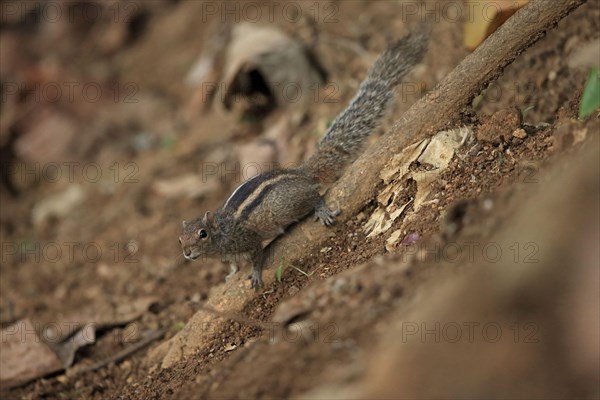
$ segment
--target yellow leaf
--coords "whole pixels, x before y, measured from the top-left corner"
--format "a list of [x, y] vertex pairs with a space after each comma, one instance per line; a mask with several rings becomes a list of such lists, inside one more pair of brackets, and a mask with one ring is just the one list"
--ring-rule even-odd
[[482, 0], [478, 1], [465, 1], [465, 11], [466, 19], [464, 27], [464, 44], [469, 50], [473, 50], [477, 47], [492, 33], [500, 26], [521, 7], [528, 3], [528, 0]]

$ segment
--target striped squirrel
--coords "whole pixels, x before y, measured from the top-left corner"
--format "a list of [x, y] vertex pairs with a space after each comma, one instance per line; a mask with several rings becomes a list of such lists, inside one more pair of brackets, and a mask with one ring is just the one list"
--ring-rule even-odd
[[409, 70], [422, 59], [427, 47], [427, 35], [423, 33], [414, 33], [404, 37], [390, 46], [379, 56], [348, 106], [334, 121], [319, 144], [315, 153], [298, 168], [273, 170], [253, 177], [236, 188], [220, 209], [188, 222], [183, 221], [183, 232], [179, 239], [186, 260], [195, 260], [201, 257], [221, 257], [231, 265], [230, 277], [238, 271], [238, 262], [242, 256], [252, 262], [251, 287], [257, 289], [262, 287], [262, 269], [266, 256], [261, 242], [280, 236], [289, 225], [302, 219], [312, 212], [325, 225], [331, 225], [340, 211], [328, 209], [319, 191], [321, 186], [336, 181], [347, 165], [355, 160], [365, 141], [380, 121], [394, 96], [394, 89]]

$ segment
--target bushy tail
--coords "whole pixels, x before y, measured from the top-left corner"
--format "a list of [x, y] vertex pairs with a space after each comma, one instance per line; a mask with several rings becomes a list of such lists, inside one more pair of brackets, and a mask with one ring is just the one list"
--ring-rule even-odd
[[420, 32], [407, 35], [387, 48], [378, 58], [347, 108], [336, 118], [319, 144], [315, 153], [300, 167], [318, 182], [323, 183], [331, 183], [337, 180], [343, 171], [345, 166], [356, 158], [365, 140], [373, 131], [380, 121], [394, 97], [394, 89], [410, 69], [416, 64], [421, 61], [426, 51], [428, 38], [426, 33]]

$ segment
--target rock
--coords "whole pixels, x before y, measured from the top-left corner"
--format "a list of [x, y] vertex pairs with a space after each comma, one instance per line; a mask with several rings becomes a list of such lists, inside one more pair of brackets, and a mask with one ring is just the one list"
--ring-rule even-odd
[[[227, 49], [224, 71], [223, 85], [219, 85], [217, 98], [222, 100], [223, 105], [226, 110], [231, 110], [241, 95], [249, 101], [253, 106], [265, 107], [268, 111], [274, 106], [305, 111], [314, 100], [313, 95], [315, 87], [323, 82], [323, 73], [321, 68], [311, 59], [307, 56], [307, 52], [302, 44], [272, 26], [262, 26], [250, 23], [241, 23], [234, 26], [231, 41]], [[254, 104], [256, 95], [264, 95], [266, 104]]]
[[129, 143], [131, 147], [135, 152], [139, 152], [146, 151], [151, 149], [155, 146], [156, 142], [155, 138], [148, 132], [141, 132], [129, 138]]
[[574, 144], [577, 144], [583, 141], [587, 136], [587, 128], [582, 128], [584, 129], [578, 129], [574, 130], [573, 134], [574, 140]]
[[15, 144], [15, 150], [18, 156], [24, 161], [42, 163], [58, 162], [67, 159], [68, 155], [68, 146], [73, 140], [78, 130], [76, 123], [70, 118], [57, 113], [48, 113], [40, 116], [33, 121], [31, 127], [21, 135], [20, 135]]
[[66, 216], [76, 207], [84, 201], [85, 197], [85, 193], [81, 186], [75, 185], [70, 185], [66, 190], [60, 193], [47, 197], [43, 200], [35, 205], [32, 211], [32, 220], [34, 224], [39, 227], [41, 225], [48, 219], [52, 217], [58, 218], [62, 218]]
[[522, 139], [526, 138], [527, 134], [525, 130], [521, 128], [519, 128], [514, 131], [513, 130], [512, 136], [516, 138]]

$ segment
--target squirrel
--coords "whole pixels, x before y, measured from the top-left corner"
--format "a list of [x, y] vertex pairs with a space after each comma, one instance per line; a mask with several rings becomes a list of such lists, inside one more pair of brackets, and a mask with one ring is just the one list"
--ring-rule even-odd
[[284, 233], [286, 227], [302, 219], [311, 213], [326, 226], [332, 225], [340, 211], [328, 208], [319, 191], [322, 186], [335, 182], [341, 175], [345, 167], [356, 159], [366, 139], [377, 126], [394, 97], [394, 89], [413, 66], [422, 60], [427, 48], [428, 35], [420, 32], [407, 35], [389, 46], [377, 59], [346, 109], [336, 118], [318, 145], [315, 153], [297, 168], [277, 169], [254, 176], [235, 189], [221, 208], [188, 222], [183, 221], [183, 232], [179, 239], [186, 260], [195, 260], [201, 257], [214, 257], [223, 256], [223, 260], [230, 263], [231, 271], [227, 276], [226, 280], [239, 271], [238, 262], [242, 256], [252, 262], [251, 287], [257, 290], [263, 286], [262, 271], [266, 256], [262, 245], [263, 241], [271, 240]]

